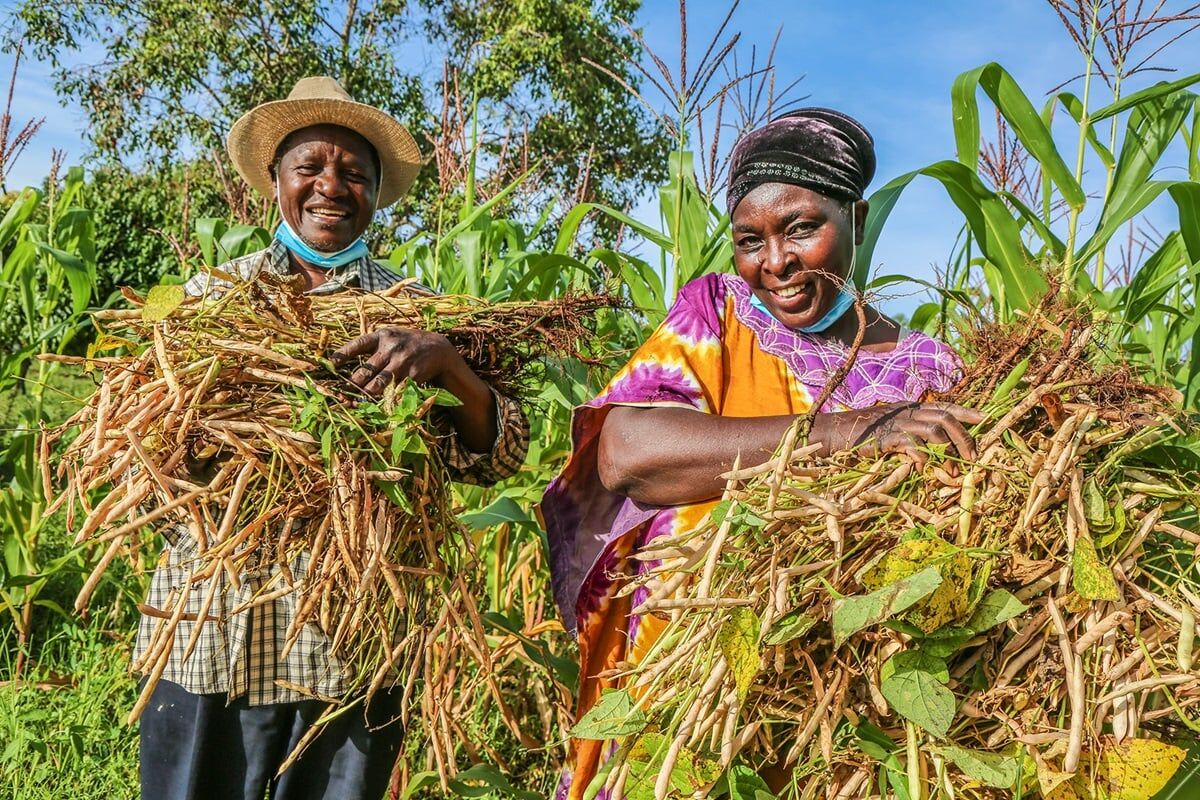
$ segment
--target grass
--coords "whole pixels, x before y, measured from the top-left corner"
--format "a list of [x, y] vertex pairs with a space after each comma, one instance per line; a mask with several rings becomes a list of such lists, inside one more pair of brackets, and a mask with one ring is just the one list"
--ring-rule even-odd
[[[44, 402], [51, 419], [64, 419], [72, 413], [95, 391], [96, 385], [92, 377], [76, 369], [56, 369], [50, 371], [47, 381]], [[30, 391], [37, 372], [33, 369], [23, 388], [0, 392], [0, 438], [7, 431], [16, 427], [24, 411], [32, 407], [34, 399]]]
[[[5, 743], [0, 755], [0, 795], [15, 800], [39, 800], [43, 798], [132, 798], [138, 795], [138, 753], [136, 728], [124, 724], [122, 720], [137, 696], [136, 680], [127, 672], [133, 627], [122, 623], [116, 632], [109, 627], [114, 621], [96, 618], [92, 623], [65, 624], [38, 648], [38, 659], [20, 685], [0, 684], [0, 741]], [[10, 675], [13, 653], [6, 647], [0, 674]], [[5, 631], [4, 642], [15, 641], [10, 631]]]
[[[123, 722], [137, 695], [136, 678], [129, 673], [130, 654], [137, 618], [134, 604], [144, 588], [144, 580], [133, 575], [124, 562], [97, 592], [92, 616], [87, 620], [52, 608], [70, 609], [85, 574], [81, 560], [77, 568], [56, 573], [39, 597], [48, 603], [35, 609], [29, 660], [20, 685], [11, 683], [18, 637], [7, 614], [0, 623], [0, 797], [21, 800], [70, 797], [74, 800], [135, 798], [139, 794], [137, 729]], [[57, 369], [50, 371], [45, 400], [54, 418], [67, 417], [94, 389], [94, 380], [76, 371]], [[0, 447], [34, 400], [27, 392], [11, 390], [0, 394]], [[52, 560], [72, 548], [60, 516], [45, 528], [39, 546], [43, 559]]]

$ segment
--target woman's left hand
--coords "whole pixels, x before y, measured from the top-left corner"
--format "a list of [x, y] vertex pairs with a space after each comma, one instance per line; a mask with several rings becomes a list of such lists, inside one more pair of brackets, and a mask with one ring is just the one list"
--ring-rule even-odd
[[378, 397], [389, 384], [408, 378], [418, 383], [442, 386], [446, 375], [468, 369], [461, 356], [445, 336], [427, 331], [396, 328], [384, 328], [356, 338], [333, 353], [331, 358], [339, 365], [356, 356], [365, 357], [364, 362], [350, 373], [349, 381], [369, 395]]

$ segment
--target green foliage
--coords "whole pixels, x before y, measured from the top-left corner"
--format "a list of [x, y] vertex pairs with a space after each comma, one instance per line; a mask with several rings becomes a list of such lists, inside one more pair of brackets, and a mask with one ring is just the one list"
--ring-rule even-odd
[[605, 692], [571, 730], [571, 736], [582, 739], [605, 740], [633, 735], [641, 732], [650, 721], [646, 714], [625, 690], [610, 690]]
[[936, 566], [928, 566], [916, 573], [884, 586], [866, 595], [835, 598], [832, 608], [832, 623], [835, 647], [839, 646], [850, 636], [858, 631], [901, 613], [931, 594], [941, 585], [943, 578]]
[[[64, 627], [39, 645], [39, 661], [28, 669], [21, 683], [0, 683], [0, 790], [11, 800], [49, 800], [66, 796], [74, 798], [130, 797], [136, 791], [138, 770], [137, 730], [116, 721], [123, 719], [137, 697], [136, 680], [128, 674], [128, 638], [124, 633], [114, 642], [111, 632], [100, 623]], [[0, 675], [12, 675], [11, 650], [0, 651]], [[8, 630], [0, 638], [8, 642]]]
[[1022, 775], [1022, 767], [1020, 759], [1014, 755], [973, 750], [950, 744], [934, 746], [934, 752], [942, 756], [959, 768], [965, 775], [978, 781], [987, 786], [1005, 789], [1013, 789]]
[[950, 681], [946, 663], [943, 659], [918, 650], [908, 650], [898, 653], [884, 663], [880, 671], [880, 690], [888, 702], [897, 713], [939, 738], [947, 735], [956, 710], [956, 701], [952, 692], [944, 685]]
[[[999, 64], [990, 63], [960, 75], [952, 88], [953, 124], [959, 159], [935, 163], [893, 179], [874, 194], [855, 282], [864, 286], [877, 237], [904, 188], [921, 175], [935, 179], [964, 217], [965, 231], [951, 265], [950, 286], [937, 288], [944, 300], [918, 308], [912, 321], [929, 329], [943, 330], [947, 322], [969, 325], [969, 318], [956, 317], [955, 305], [972, 315], [978, 310], [964, 289], [972, 272], [981, 275], [986, 286], [985, 310], [996, 320], [1007, 321], [1040, 300], [1053, 283], [1065, 296], [1087, 303], [1106, 321], [1104, 346], [1146, 369], [1150, 379], [1179, 387], [1189, 408], [1200, 400], [1200, 320], [1194, 310], [1200, 287], [1200, 174], [1194, 153], [1197, 96], [1188, 90], [1200, 75], [1163, 82], [1121, 98], [1118, 90], [1109, 104], [1093, 109], [1089, 91], [1094, 65], [1089, 57], [1082, 99], [1066, 92], [1056, 93], [1038, 113], [1025, 92]], [[990, 186], [980, 172], [980, 89], [1041, 174], [1040, 198], [1019, 196], [1007, 186]], [[1179, 229], [1165, 233], [1126, 280], [1116, 280], [1106, 261], [1147, 206], [1162, 197], [1170, 198], [1178, 213]], [[1172, 142], [1182, 141], [1187, 154], [1183, 180], [1153, 180], [1165, 167]], [[1104, 180], [1102, 192], [1084, 187], [1085, 159], [1098, 160]], [[1074, 127], [1076, 151], [1064, 154], [1054, 133], [1058, 109], [1058, 127]], [[1110, 129], [1107, 144], [1097, 135], [1103, 122]]]
[[[0, 223], [0, 310], [14, 332], [13, 346], [0, 352], [0, 392], [27, 392], [30, 402], [23, 405], [19, 418], [6, 420], [16, 428], [0, 432], [0, 524], [0, 611], [11, 617], [20, 649], [28, 645], [35, 605], [62, 613], [58, 604], [38, 598], [48, 581], [58, 572], [69, 566], [69, 556], [46, 561], [38, 548], [47, 519], [42, 466], [46, 461], [36, 442], [40, 427], [49, 419], [46, 398], [48, 382], [57, 366], [35, 358], [40, 354], [61, 353], [85, 326], [81, 316], [92, 298], [96, 277], [94, 229], [91, 213], [81, 205], [84, 182], [82, 169], [69, 169], [61, 186], [52, 179], [45, 194], [29, 188], [19, 194]], [[19, 674], [28, 653], [16, 652], [14, 672]]]
[[195, 251], [190, 228], [197, 220], [209, 216], [223, 216], [229, 213], [229, 206], [211, 163], [199, 160], [134, 171], [118, 164], [105, 165], [89, 174], [88, 198], [95, 222], [97, 273], [96, 296], [103, 301], [112, 297], [119, 287], [128, 286], [140, 291], [159, 283], [163, 276], [180, 272], [182, 260], [192, 257]]
[[[638, 82], [625, 57], [638, 49], [635, 37], [617, 24], [637, 12], [638, 0], [507, 3], [496, 0], [398, 2], [386, 0], [341, 4], [312, 0], [280, 6], [267, 2], [112, 0], [48, 4], [29, 0], [17, 8], [27, 46], [56, 67], [56, 90], [81, 104], [88, 116], [88, 134], [98, 154], [110, 159], [174, 159], [177, 153], [219, 151], [235, 118], [259, 103], [284, 98], [298, 79], [308, 75], [334, 75], [355, 99], [382, 108], [404, 122], [418, 139], [457, 136], [457, 113], [479, 101], [480, 127], [491, 134], [483, 149], [498, 159], [525, 133], [528, 138], [516, 160], [542, 165], [543, 178], [531, 195], [567, 207], [576, 199], [598, 199], [622, 207], [661, 178], [666, 145], [659, 131], [617, 80], [583, 61], [588, 58], [632, 86]], [[441, 199], [439, 180], [454, 181], [452, 174], [436, 175], [437, 158], [422, 173], [415, 193], [418, 215], [430, 227]], [[94, 63], [80, 69], [72, 52], [103, 53]], [[432, 75], [412, 62], [444, 63], [449, 75]], [[425, 52], [409, 62], [399, 56], [424, 43]], [[445, 102], [442, 115], [430, 108], [439, 96]]]

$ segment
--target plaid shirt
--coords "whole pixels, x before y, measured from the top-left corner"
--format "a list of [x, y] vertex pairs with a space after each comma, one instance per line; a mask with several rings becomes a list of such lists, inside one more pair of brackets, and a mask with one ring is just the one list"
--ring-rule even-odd
[[[345, 693], [349, 676], [331, 652], [329, 639], [316, 625], [306, 625], [286, 658], [282, 658], [286, 633], [297, 608], [295, 593], [235, 614], [229, 613], [267, 586], [279, 586], [278, 569], [270, 564], [242, 573], [240, 590], [229, 586], [222, 570], [216, 593], [192, 654], [185, 660], [183, 656], [203, 603], [207, 580], [195, 584], [188, 596], [184, 617], [179, 621], [171, 652], [161, 677], [197, 694], [227, 693], [230, 700], [246, 695], [250, 705], [290, 702], [311, 697], [339, 697]], [[496, 394], [498, 437], [490, 453], [472, 453], [454, 435], [443, 438], [444, 457], [453, 478], [467, 483], [490, 484], [516, 473], [523, 462], [529, 445], [529, 422], [516, 402]], [[165, 530], [166, 541], [143, 610], [133, 657], [135, 667], [147, 674], [154, 665], [138, 663], [148, 650], [157, 626], [162, 625], [191, 578], [198, 553], [184, 525]], [[376, 292], [394, 285], [400, 277], [367, 257], [329, 272], [328, 281], [311, 292], [323, 295], [351, 287]], [[278, 241], [265, 250], [228, 262], [221, 269], [245, 281], [265, 270], [284, 275], [289, 271], [287, 251]], [[203, 273], [192, 278], [185, 287], [195, 297], [229, 288], [228, 281]], [[297, 583], [303, 579], [309, 560], [305, 553], [291, 567]], [[416, 292], [430, 291], [418, 286]]]

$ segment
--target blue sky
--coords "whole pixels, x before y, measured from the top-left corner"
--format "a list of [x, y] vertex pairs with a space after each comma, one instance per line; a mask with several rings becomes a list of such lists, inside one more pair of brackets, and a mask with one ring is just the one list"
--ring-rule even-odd
[[[807, 96], [806, 104], [831, 106], [860, 118], [876, 138], [879, 166], [873, 189], [901, 173], [954, 155], [949, 90], [955, 75], [988, 61], [999, 61], [1013, 74], [1040, 108], [1045, 91], [1083, 70], [1081, 57], [1045, 0], [994, 0], [987, 2], [845, 0], [838, 2], [743, 0], [729, 29], [743, 33], [739, 49], [744, 58], [754, 44], [764, 53], [781, 24], [784, 30], [776, 56], [777, 79], [784, 83], [803, 75], [796, 92]], [[877, 271], [933, 278], [933, 265], [944, 263], [960, 222], [938, 185], [921, 180], [909, 188], [892, 215], [873, 259]], [[46, 65], [25, 61], [13, 108], [18, 119], [44, 115], [47, 122], [12, 174], [9, 186], [40, 180], [52, 148], [64, 149], [73, 163], [84, 154], [82, 112], [57, 102]], [[649, 46], [671, 65], [678, 63], [678, 4], [672, 0], [647, 0], [635, 24], [643, 28]], [[724, 0], [694, 0], [689, 4], [690, 60], [698, 58], [728, 7]], [[1178, 69], [1177, 76], [1200, 71], [1200, 38], [1197, 34], [1170, 49], [1160, 63]], [[1150, 213], [1155, 223], [1171, 225], [1171, 209], [1157, 206]], [[1153, 73], [1138, 77], [1129, 88], [1135, 89], [1168, 76]], [[895, 298], [896, 311], [910, 310], [916, 298]], [[12, 56], [0, 57], [0, 74], [7, 78]], [[654, 214], [649, 199], [637, 212], [644, 217]], [[982, 119], [985, 132], [990, 127], [991, 113], [985, 108]], [[1063, 152], [1074, 152], [1073, 142]]]

